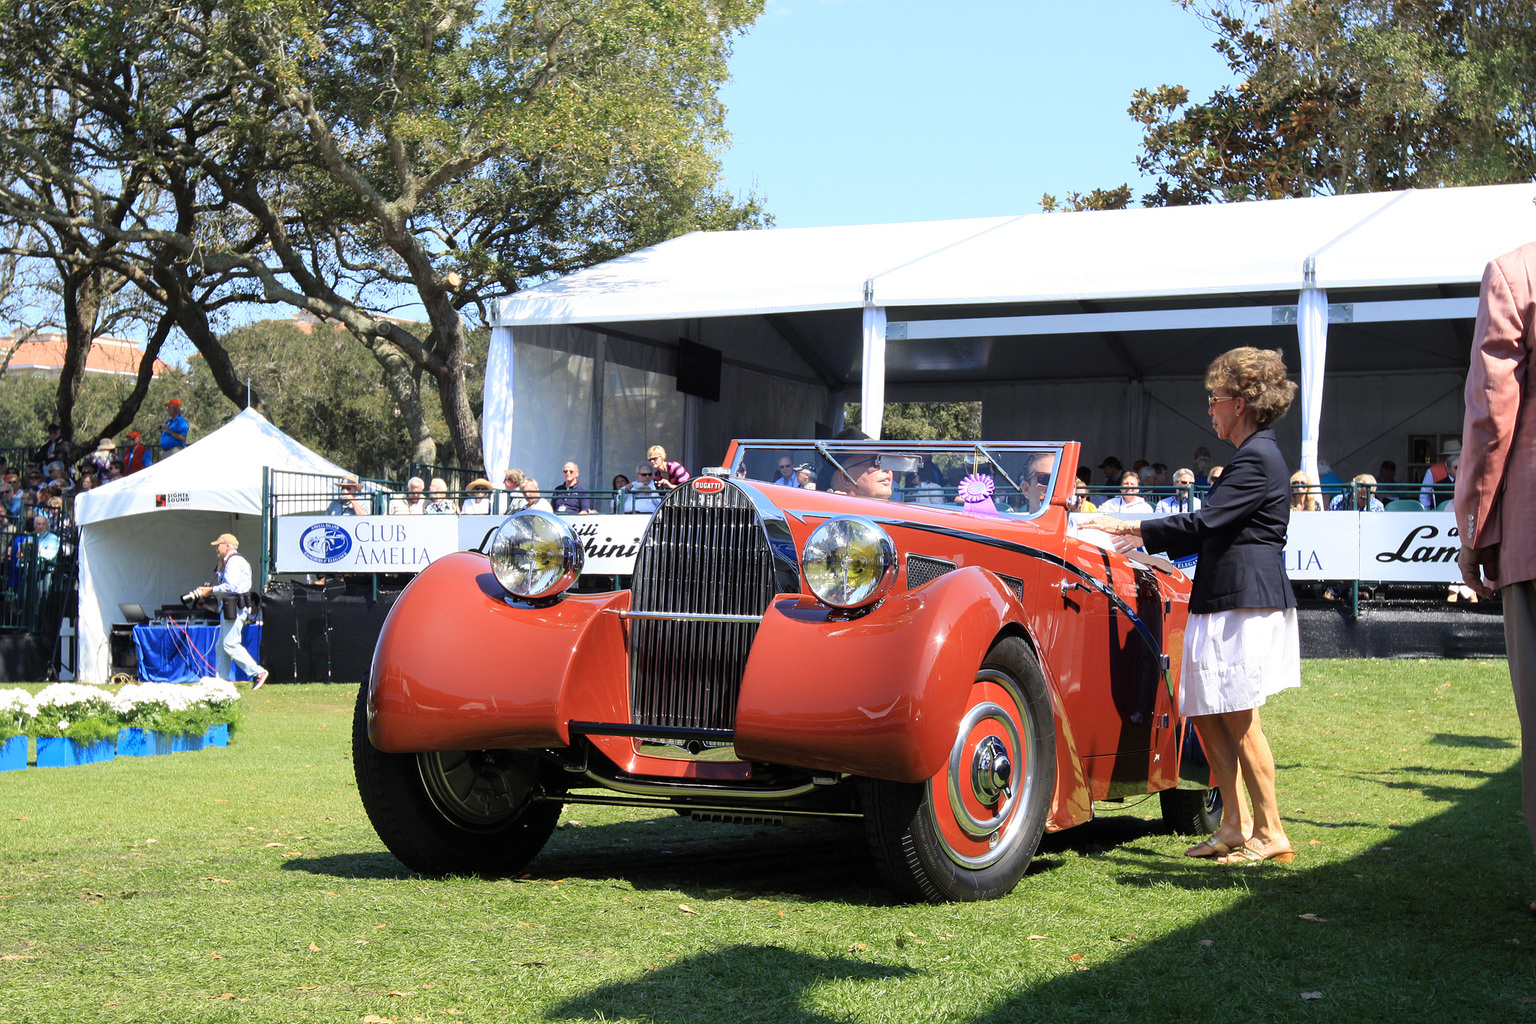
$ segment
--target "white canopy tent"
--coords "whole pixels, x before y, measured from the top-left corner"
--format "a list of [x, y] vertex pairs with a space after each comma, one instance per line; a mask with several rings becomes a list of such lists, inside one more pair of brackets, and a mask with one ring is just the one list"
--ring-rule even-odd
[[[692, 467], [718, 460], [730, 436], [802, 436], [836, 424], [843, 400], [861, 399], [866, 431], [878, 435], [881, 400], [983, 400], [986, 437], [1067, 436], [1085, 441], [1085, 454], [1183, 453], [1214, 440], [1200, 415], [1204, 364], [1237, 343], [1281, 347], [1304, 384], [1301, 407], [1281, 425], [1282, 438], [1310, 464], [1323, 440], [1338, 462], [1402, 458], [1398, 433], [1456, 431], [1479, 277], [1487, 260], [1536, 237], [1532, 185], [1518, 184], [1191, 207], [1049, 214], [934, 223], [692, 234], [512, 296], [501, 302], [487, 367], [483, 454], [492, 473], [513, 464], [550, 474], [568, 457], [590, 464], [586, 485], [628, 468], [647, 442], [678, 448]], [[720, 402], [680, 398], [671, 389], [679, 338], [716, 348], [722, 355]]]
[[109, 624], [124, 621], [117, 605], [135, 602], [150, 610], [175, 601], [194, 586], [213, 581], [218, 559], [209, 543], [222, 532], [234, 533], [254, 569], [261, 547], [263, 468], [341, 477], [348, 473], [292, 439], [249, 408], [177, 454], [135, 474], [80, 494], [76, 508], [80, 532], [79, 567], [79, 679], [100, 684], [110, 676]]

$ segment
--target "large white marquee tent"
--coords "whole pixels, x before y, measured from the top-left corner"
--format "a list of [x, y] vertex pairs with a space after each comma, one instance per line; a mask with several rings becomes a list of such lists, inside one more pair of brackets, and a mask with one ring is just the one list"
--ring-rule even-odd
[[103, 684], [110, 674], [109, 625], [124, 620], [117, 605], [136, 602], [149, 610], [175, 601], [194, 586], [214, 580], [218, 559], [209, 542], [224, 532], [234, 533], [255, 569], [262, 542], [263, 468], [341, 477], [346, 471], [304, 447], [266, 421], [258, 412], [248, 409], [181, 452], [135, 474], [79, 495], [76, 508], [79, 527], [79, 679]]
[[[566, 458], [582, 463], [584, 486], [602, 486], [613, 472], [629, 472], [648, 444], [661, 443], [693, 468], [719, 460], [730, 436], [806, 436], [838, 426], [843, 401], [862, 400], [865, 430], [878, 436], [882, 401], [981, 400], [984, 437], [1079, 438], [1091, 462], [1106, 454], [1180, 464], [1200, 444], [1218, 448], [1203, 414], [1202, 370], [1212, 356], [1239, 343], [1281, 348], [1301, 379], [1303, 400], [1279, 428], [1294, 462], [1327, 455], [1341, 473], [1371, 470], [1385, 457], [1403, 462], [1406, 435], [1456, 433], [1480, 275], [1488, 260], [1536, 237], [1535, 186], [1519, 184], [1160, 209], [1040, 214], [948, 222], [691, 234], [511, 296], [499, 306], [487, 367], [483, 435], [488, 470], [517, 465], [552, 478]], [[717, 349], [723, 358], [719, 402], [675, 394], [679, 338]]]

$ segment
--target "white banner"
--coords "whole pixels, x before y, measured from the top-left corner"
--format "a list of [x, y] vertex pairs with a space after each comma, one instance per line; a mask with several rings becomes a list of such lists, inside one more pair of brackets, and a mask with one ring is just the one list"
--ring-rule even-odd
[[1285, 553], [1285, 565], [1289, 578], [1294, 581], [1343, 580], [1356, 579], [1360, 564], [1360, 524], [1363, 514], [1342, 512], [1293, 512], [1290, 516]]
[[[505, 517], [485, 515], [416, 515], [408, 516], [282, 516], [277, 519], [277, 537], [274, 558], [275, 571], [282, 573], [414, 573], [447, 553], [479, 549]], [[650, 515], [649, 514], [563, 516], [581, 539], [585, 553], [584, 573], [630, 575]]]
[[645, 530], [652, 517], [647, 514], [622, 514], [618, 515], [581, 515], [564, 517], [580, 538], [585, 552], [584, 573], [627, 575], [631, 574]]
[[[1461, 579], [1455, 562], [1459, 541], [1452, 512], [1313, 512], [1291, 514], [1285, 556], [1287, 574], [1294, 581], [1349, 580], [1455, 583]], [[285, 516], [277, 518], [276, 572], [287, 573], [415, 573], [446, 553], [477, 549], [502, 520], [499, 516]], [[580, 538], [586, 555], [584, 573], [599, 575], [630, 575], [650, 515], [630, 514], [563, 516]], [[1123, 518], [1149, 518], [1140, 514]]]
[[433, 560], [461, 549], [457, 516], [415, 516], [280, 516], [276, 520], [275, 570], [282, 573], [417, 573]]
[[[1459, 541], [1453, 512], [1291, 512], [1284, 558], [1287, 572], [1292, 581], [1334, 581], [1359, 579], [1364, 581], [1455, 583], [1462, 581], [1456, 562]], [[1155, 518], [1144, 514], [1129, 514], [1116, 518], [1133, 519]], [[1182, 559], [1179, 566], [1194, 576], [1194, 566], [1185, 566]], [[1073, 514], [1074, 522], [1088, 517]]]
[[1360, 579], [1389, 581], [1462, 582], [1456, 559], [1461, 547], [1454, 512], [1403, 512], [1360, 513]]

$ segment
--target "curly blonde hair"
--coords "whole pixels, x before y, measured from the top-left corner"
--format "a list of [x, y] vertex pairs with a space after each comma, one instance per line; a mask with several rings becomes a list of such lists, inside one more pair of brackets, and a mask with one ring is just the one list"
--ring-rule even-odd
[[1287, 378], [1281, 351], [1239, 346], [1219, 356], [1208, 366], [1205, 382], [1206, 389], [1224, 388], [1235, 396], [1243, 398], [1248, 409], [1254, 413], [1257, 428], [1265, 429], [1287, 413], [1298, 386]]

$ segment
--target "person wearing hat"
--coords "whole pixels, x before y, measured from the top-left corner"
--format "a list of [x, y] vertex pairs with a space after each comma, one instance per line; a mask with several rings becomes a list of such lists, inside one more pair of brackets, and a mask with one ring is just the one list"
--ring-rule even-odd
[[1441, 461], [1429, 467], [1424, 476], [1419, 497], [1420, 502], [1429, 510], [1435, 510], [1440, 503], [1450, 500], [1454, 497], [1456, 476], [1461, 458], [1461, 439], [1451, 439], [1444, 442], [1440, 453]]
[[34, 461], [40, 465], [46, 465], [51, 462], [56, 461], [69, 462], [70, 446], [68, 442], [62, 439], [60, 426], [56, 423], [50, 423], [47, 428], [48, 440], [35, 452]]
[[1124, 471], [1123, 465], [1116, 456], [1108, 456], [1097, 468], [1105, 473], [1105, 486], [1118, 486]]
[[252, 570], [247, 560], [238, 553], [239, 540], [233, 534], [223, 533], [210, 543], [216, 548], [220, 562], [215, 585], [198, 587], [195, 592], [200, 597], [218, 596], [220, 606], [220, 626], [216, 653], [218, 678], [233, 681], [232, 664], [237, 664], [253, 680], [253, 689], [261, 688], [266, 682], [270, 672], [259, 665], [243, 645], [242, 632], [245, 624], [255, 618], [259, 600], [252, 595]]
[[341, 494], [330, 502], [325, 512], [326, 516], [365, 516], [370, 514], [370, 509], [361, 496], [361, 488], [359, 480], [354, 476], [348, 476], [341, 479], [338, 484]]
[[190, 430], [189, 423], [182, 414], [182, 402], [178, 399], [172, 399], [165, 403], [166, 419], [163, 425], [159, 445], [163, 458], [173, 454], [186, 446]]
[[108, 470], [113, 459], [116, 446], [114, 441], [110, 438], [102, 438], [99, 443], [97, 449], [92, 453], [90, 461], [90, 471], [100, 477], [104, 477]]
[[142, 444], [142, 436], [138, 430], [130, 430], [126, 436], [130, 446], [122, 464], [122, 475], [126, 476], [148, 467], [153, 463], [152, 454], [146, 445]]
[[468, 485], [467, 490], [469, 494], [462, 503], [460, 510], [461, 514], [489, 514], [491, 510], [490, 496], [492, 488], [489, 479], [477, 478]]

